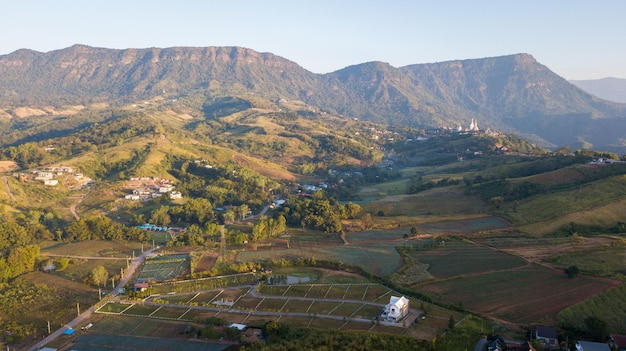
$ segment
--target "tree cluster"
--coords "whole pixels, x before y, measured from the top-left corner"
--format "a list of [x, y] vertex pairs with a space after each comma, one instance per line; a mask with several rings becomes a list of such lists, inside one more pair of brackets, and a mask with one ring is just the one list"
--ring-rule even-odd
[[328, 199], [324, 198], [323, 193], [318, 191], [311, 197], [290, 195], [285, 205], [278, 210], [278, 214], [285, 217], [287, 224], [294, 226], [298, 226], [317, 229], [330, 233], [336, 233], [341, 232], [342, 228], [341, 220], [355, 218], [362, 209], [359, 205], [351, 203], [342, 205], [332, 198]]

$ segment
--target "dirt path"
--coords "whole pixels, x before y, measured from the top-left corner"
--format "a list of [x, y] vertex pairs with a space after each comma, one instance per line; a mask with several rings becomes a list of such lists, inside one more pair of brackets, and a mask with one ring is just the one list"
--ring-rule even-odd
[[76, 220], [80, 220], [80, 217], [76, 210], [77, 206], [81, 204], [86, 196], [88, 196], [91, 190], [88, 190], [90, 191], [86, 194], [75, 196], [69, 197], [77, 200], [68, 208], [73, 216]]

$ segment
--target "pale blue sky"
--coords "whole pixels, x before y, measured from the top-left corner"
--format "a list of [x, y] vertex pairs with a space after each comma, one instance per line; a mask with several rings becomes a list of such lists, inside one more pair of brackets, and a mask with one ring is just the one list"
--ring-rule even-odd
[[315, 73], [325, 73], [368, 61], [383, 61], [397, 67], [413, 64], [505, 55], [524, 52], [532, 55], [541, 63], [566, 79], [592, 79], [610, 77], [626, 78], [626, 0], [508, 0], [424, 1], [314, 0], [310, 1], [248, 0], [124, 0], [92, 1], [88, 0], [3, 0], [0, 4], [0, 56], [24, 48], [45, 52], [79, 44], [117, 49], [132, 48], [186, 46], [240, 46], [263, 52], [270, 52], [288, 59]]

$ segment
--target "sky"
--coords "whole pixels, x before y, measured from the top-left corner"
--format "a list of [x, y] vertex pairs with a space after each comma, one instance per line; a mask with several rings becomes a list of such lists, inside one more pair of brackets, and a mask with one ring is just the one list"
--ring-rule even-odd
[[185, 46], [239, 46], [284, 57], [315, 73], [327, 73], [352, 65], [373, 61], [387, 62], [395, 67], [417, 64], [525, 53], [533, 55], [537, 61], [568, 80], [597, 79], [608, 77], [626, 78], [626, 1], [620, 0], [430, 0], [388, 0], [384, 1], [356, 0], [124, 0], [91, 1], [87, 0], [1, 0], [0, 5], [0, 56], [23, 48], [44, 52], [61, 49], [77, 44], [116, 49]]

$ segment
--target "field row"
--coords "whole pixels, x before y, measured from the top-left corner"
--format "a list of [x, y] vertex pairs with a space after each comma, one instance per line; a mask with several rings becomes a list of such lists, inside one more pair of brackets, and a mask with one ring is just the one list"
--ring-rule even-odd
[[264, 295], [281, 296], [309, 298], [318, 299], [359, 300], [386, 304], [389, 300], [390, 296], [394, 295], [391, 290], [384, 286], [377, 284], [300, 284], [296, 285], [264, 285], [259, 292]]

